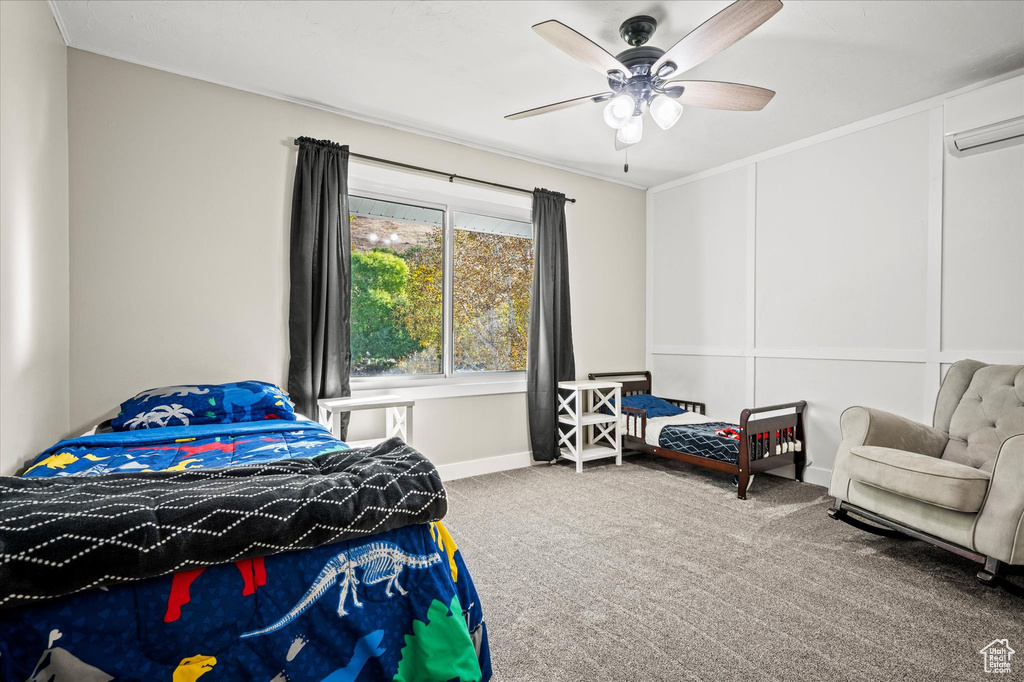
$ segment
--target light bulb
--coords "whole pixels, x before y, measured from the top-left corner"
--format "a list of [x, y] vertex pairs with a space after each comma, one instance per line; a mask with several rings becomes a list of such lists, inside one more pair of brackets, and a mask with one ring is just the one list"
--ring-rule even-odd
[[632, 97], [627, 94], [623, 94], [616, 97], [609, 101], [604, 110], [604, 120], [612, 128], [619, 129], [626, 125], [634, 111], [635, 103]]
[[636, 144], [641, 141], [643, 130], [643, 122], [642, 115], [637, 115], [631, 117], [624, 126], [619, 129], [616, 137], [622, 143], [628, 145]]
[[392, 242], [396, 242], [399, 240], [399, 236], [397, 233], [393, 233], [391, 236], [391, 240]]
[[378, 239], [378, 235], [374, 233], [371, 233], [368, 237], [371, 242], [376, 242]]
[[664, 130], [668, 130], [677, 122], [681, 115], [683, 108], [678, 102], [671, 98], [664, 96], [657, 96], [651, 104], [649, 109], [652, 117], [658, 126]]

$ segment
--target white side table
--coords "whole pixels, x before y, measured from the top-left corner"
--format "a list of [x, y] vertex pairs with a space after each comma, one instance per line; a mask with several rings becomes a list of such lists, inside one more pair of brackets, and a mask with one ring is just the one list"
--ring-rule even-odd
[[[577, 473], [582, 473], [583, 462], [608, 457], [615, 457], [617, 466], [622, 464], [622, 452], [620, 426], [621, 404], [621, 383], [602, 381], [570, 381], [558, 383], [558, 422], [572, 428], [559, 430], [559, 443], [561, 456], [575, 462]], [[609, 408], [612, 414], [601, 412], [602, 407]]]
[[[373, 409], [384, 409], [386, 414], [386, 439], [399, 436], [408, 444], [412, 445], [413, 429], [413, 411], [415, 400], [392, 395], [383, 396], [334, 398], [318, 399], [319, 421], [330, 428], [333, 435], [340, 439], [341, 435], [341, 413]], [[356, 447], [375, 444], [380, 440], [371, 440], [367, 441], [351, 442], [348, 445]]]

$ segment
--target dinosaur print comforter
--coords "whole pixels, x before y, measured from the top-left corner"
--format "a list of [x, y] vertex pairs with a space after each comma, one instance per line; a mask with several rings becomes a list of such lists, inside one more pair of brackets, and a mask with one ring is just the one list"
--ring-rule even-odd
[[[138, 680], [175, 682], [245, 680], [276, 682], [308, 680], [329, 682], [383, 680], [489, 680], [491, 673], [487, 634], [477, 593], [455, 542], [440, 520], [424, 523], [390, 523], [386, 532], [340, 535], [344, 540], [291, 551], [269, 550], [264, 554], [216, 564], [188, 558], [202, 554], [186, 542], [178, 558], [184, 569], [168, 575], [95, 588], [32, 604], [0, 609], [0, 680]], [[166, 474], [144, 474], [139, 478], [197, 477], [200, 471], [219, 481], [218, 467], [231, 467], [233, 473], [290, 458], [300, 469], [309, 462], [340, 457], [343, 446], [320, 426], [301, 422], [263, 423], [178, 427], [93, 436], [62, 442], [41, 455], [26, 474], [27, 478], [75, 476], [84, 484], [136, 478], [123, 472], [170, 471]], [[326, 533], [314, 514], [282, 535]], [[0, 511], [0, 554], [13, 531], [11, 510]], [[102, 495], [83, 505], [83, 516], [104, 508]], [[403, 484], [393, 476], [378, 479], [379, 487], [400, 490]], [[125, 565], [110, 565], [110, 574], [131, 573]], [[125, 536], [108, 538], [105, 542], [131, 544]], [[271, 516], [280, 511], [270, 504], [259, 511]], [[382, 512], [363, 507], [356, 517]], [[260, 543], [273, 546], [275, 538], [255, 537]]]

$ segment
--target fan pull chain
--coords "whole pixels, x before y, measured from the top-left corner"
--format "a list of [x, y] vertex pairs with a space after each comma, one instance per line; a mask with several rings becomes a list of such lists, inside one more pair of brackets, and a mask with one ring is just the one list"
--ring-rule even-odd
[[628, 159], [628, 148], [624, 151], [625, 155], [624, 172], [624, 173], [628, 173], [629, 168]]

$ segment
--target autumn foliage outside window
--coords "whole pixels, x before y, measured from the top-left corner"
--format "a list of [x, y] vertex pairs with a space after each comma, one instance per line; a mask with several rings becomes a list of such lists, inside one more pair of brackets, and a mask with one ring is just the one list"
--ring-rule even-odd
[[[453, 373], [525, 371], [533, 251], [531, 224], [461, 211], [447, 211], [355, 196], [351, 196], [352, 271], [352, 376], [409, 375], [444, 375], [445, 333], [449, 335]], [[452, 232], [452, 300], [444, 299], [446, 229]], [[452, 330], [444, 329], [445, 305], [451, 306]]]

